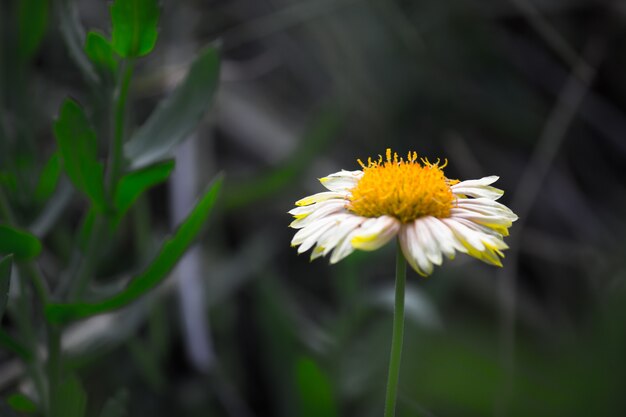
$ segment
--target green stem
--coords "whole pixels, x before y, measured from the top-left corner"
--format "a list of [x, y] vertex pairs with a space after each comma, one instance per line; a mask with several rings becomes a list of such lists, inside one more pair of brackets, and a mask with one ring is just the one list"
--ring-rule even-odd
[[15, 225], [15, 218], [14, 216], [3, 189], [0, 186], [0, 215], [8, 224]]
[[396, 261], [396, 273], [395, 302], [392, 339], [387, 386], [384, 417], [394, 417], [399, 378], [401, 357], [403, 341], [404, 325], [405, 284], [406, 280], [406, 262], [398, 241]]
[[130, 82], [132, 78], [134, 66], [134, 62], [131, 58], [125, 64], [119, 88], [117, 92], [113, 117], [113, 137], [109, 159], [109, 163], [108, 182], [111, 193], [113, 193], [122, 170], [125, 119], [126, 107]]
[[81, 298], [88, 286], [97, 262], [96, 258], [98, 255], [101, 242], [106, 231], [106, 224], [105, 220], [101, 215], [97, 214], [82, 258], [76, 271], [68, 296], [68, 300], [72, 302], [76, 301]]
[[[8, 347], [24, 360], [27, 371], [31, 376], [36, 389], [41, 398], [45, 398], [45, 386], [42, 374], [43, 369], [36, 355], [38, 346], [36, 333], [32, 318], [32, 305], [26, 283], [23, 279], [19, 279], [15, 281], [18, 287], [17, 312], [15, 316], [16, 323], [23, 341], [28, 344], [28, 348], [13, 340], [4, 331], [0, 336], [3, 345]], [[19, 264], [20, 278], [27, 274], [31, 277], [32, 283], [42, 308], [49, 300], [49, 292], [42, 275], [34, 261], [27, 261]], [[0, 186], [0, 217], [12, 226], [16, 226], [16, 218], [3, 190]]]
[[[125, 118], [127, 98], [134, 67], [134, 60], [129, 59], [125, 64], [120, 81], [113, 99], [113, 115], [112, 119], [113, 131], [109, 155], [107, 178], [110, 198], [114, 197], [116, 186], [122, 172]], [[78, 268], [68, 297], [70, 301], [76, 301], [83, 295], [89, 284], [95, 265], [101, 243], [107, 231], [107, 222], [105, 217], [100, 214], [96, 214], [93, 227], [81, 262]]]
[[[34, 262], [34, 261], [23, 262], [21, 265], [31, 278], [33, 284], [38, 297], [39, 297], [43, 306], [48, 302], [48, 294], [49, 292], [42, 275], [40, 271]], [[17, 222], [14, 214], [10, 206], [3, 189], [0, 186], [0, 217], [4, 219], [10, 226], [15, 226]]]
[[48, 387], [48, 416], [54, 416], [57, 408], [55, 402], [57, 401], [57, 397], [55, 390], [59, 387], [61, 380], [62, 359], [61, 352], [61, 330], [55, 325], [49, 325], [47, 332], [48, 334], [48, 360], [47, 365]]
[[22, 270], [27, 273], [30, 277], [36, 294], [40, 301], [42, 306], [45, 306], [49, 301], [49, 290], [46, 284], [42, 274], [39, 268], [35, 263], [31, 262], [27, 262], [20, 265], [23, 266]]

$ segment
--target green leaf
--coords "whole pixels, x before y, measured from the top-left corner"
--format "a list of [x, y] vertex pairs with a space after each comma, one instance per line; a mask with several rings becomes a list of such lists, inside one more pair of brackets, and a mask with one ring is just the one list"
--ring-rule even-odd
[[54, 125], [54, 132], [60, 151], [66, 173], [76, 188], [87, 195], [96, 209], [100, 211], [105, 211], [107, 207], [104, 188], [104, 174], [103, 165], [97, 161], [97, 145], [96, 134], [80, 106], [74, 100], [66, 99], [61, 108], [60, 114]]
[[111, 44], [101, 33], [94, 31], [90, 31], [87, 35], [84, 49], [86, 54], [97, 67], [112, 74], [116, 73], [118, 65], [118, 59], [113, 49]]
[[22, 59], [29, 60], [37, 51], [45, 33], [48, 20], [48, 0], [19, 0], [18, 5], [19, 35], [19, 53]]
[[9, 396], [6, 401], [8, 405], [16, 411], [24, 413], [36, 413], [38, 408], [36, 403], [32, 401], [29, 397], [21, 393], [16, 393]]
[[8, 300], [12, 267], [13, 256], [10, 255], [0, 259], [0, 320], [1, 320], [5, 311]]
[[68, 375], [58, 387], [53, 387], [54, 393], [53, 409], [50, 414], [51, 416], [74, 417], [82, 417], [85, 415], [87, 399], [85, 391], [79, 379], [73, 375]]
[[31, 259], [37, 257], [41, 251], [42, 246], [38, 238], [28, 232], [20, 230], [16, 228], [5, 225], [0, 225], [0, 254], [13, 254], [17, 260], [22, 260]]
[[35, 191], [35, 198], [39, 201], [45, 201], [50, 197], [56, 188], [61, 172], [61, 164], [59, 152], [55, 152], [50, 158], [43, 168], [37, 185]]
[[114, 204], [117, 211], [114, 224], [118, 223], [124, 215], [140, 195], [148, 189], [160, 183], [166, 181], [174, 167], [174, 161], [169, 161], [157, 164], [127, 174], [121, 178], [117, 186], [114, 199]]
[[119, 55], [126, 58], [143, 56], [151, 52], [155, 45], [158, 33], [157, 28], [159, 16], [159, 10], [157, 0], [116, 0], [110, 7], [112, 22], [112, 47]]
[[165, 158], [174, 146], [186, 139], [191, 132], [198, 124], [211, 103], [219, 81], [219, 59], [217, 51], [212, 46], [204, 49], [192, 64], [186, 77], [177, 87], [168, 98], [162, 101], [146, 122], [134, 135], [125, 146], [125, 155], [131, 162], [134, 167], [145, 166]]
[[165, 242], [153, 262], [138, 276], [131, 281], [125, 290], [107, 299], [92, 303], [48, 304], [45, 309], [45, 314], [50, 323], [66, 323], [78, 319], [87, 317], [121, 308], [131, 303], [154, 288], [164, 280], [192, 243], [203, 227], [213, 207], [222, 184], [223, 180], [220, 175], [208, 189], [203, 196], [177, 230], [174, 235]]
[[296, 378], [300, 395], [301, 405], [299, 417], [330, 417], [339, 416], [338, 409], [332, 394], [332, 388], [329, 379], [313, 360], [309, 358], [302, 358], [298, 360], [296, 368]]

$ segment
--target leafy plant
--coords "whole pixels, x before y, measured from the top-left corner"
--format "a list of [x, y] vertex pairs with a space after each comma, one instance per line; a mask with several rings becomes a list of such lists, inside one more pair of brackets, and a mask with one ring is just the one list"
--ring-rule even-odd
[[[54, 417], [81, 417], [86, 415], [90, 399], [61, 342], [69, 322], [113, 311], [138, 302], [162, 282], [203, 230], [221, 191], [222, 178], [219, 174], [170, 238], [166, 238], [155, 257], [137, 275], [132, 264], [128, 273], [136, 276], [125, 283], [119, 282], [115, 293], [99, 294], [91, 290], [97, 265], [101, 261], [104, 248], [115, 239], [127, 214], [150, 189], [167, 181], [175, 166], [170, 153], [196, 126], [211, 104], [219, 78], [219, 53], [210, 45], [201, 51], [178, 88], [158, 106], [145, 124], [138, 127], [132, 137], [128, 134], [127, 119], [130, 91], [136, 60], [149, 54], [157, 42], [160, 10], [157, 0], [115, 0], [110, 7], [112, 28], [110, 38], [98, 31], [90, 31], [85, 38], [74, 13], [73, 2], [59, 1], [59, 24], [71, 56], [92, 90], [93, 103], [66, 98], [61, 105], [53, 129], [56, 147], [32, 189], [32, 209], [42, 211], [41, 216], [52, 216], [53, 201], [66, 201], [61, 183], [67, 179], [83, 198], [82, 220], [76, 231], [71, 255], [57, 276], [44, 276], [39, 266], [39, 256], [47, 251], [46, 242], [22, 225], [24, 218], [18, 211], [14, 184], [20, 176], [9, 163], [2, 166], [3, 182], [0, 188], [0, 254], [5, 255], [0, 261], [0, 319], [6, 311], [11, 319], [7, 328], [0, 329], [0, 344], [24, 362], [27, 375], [35, 389], [33, 397], [16, 392], [5, 401], [16, 412]], [[36, 53], [48, 23], [47, 0], [20, 2], [20, 53], [26, 61]], [[121, 391], [103, 406], [101, 416], [120, 416], [125, 414], [127, 392]], [[43, 343], [48, 355], [39, 355], [39, 347]], [[15, 285], [15, 297], [9, 295], [9, 284]], [[101, 151], [109, 147], [105, 163]]]

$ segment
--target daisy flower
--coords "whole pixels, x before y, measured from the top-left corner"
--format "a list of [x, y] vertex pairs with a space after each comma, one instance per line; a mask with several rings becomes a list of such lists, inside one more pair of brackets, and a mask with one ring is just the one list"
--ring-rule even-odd
[[509, 247], [502, 240], [517, 217], [510, 209], [496, 201], [503, 195], [503, 191], [491, 186], [499, 177], [490, 176], [479, 179], [462, 181], [446, 178], [443, 170], [447, 164], [418, 158], [416, 152], [409, 152], [405, 160], [387, 148], [385, 159], [381, 155], [376, 161], [369, 158], [367, 164], [357, 160], [363, 169], [354, 171], [343, 170], [320, 179], [321, 184], [328, 190], [303, 198], [295, 203], [297, 207], [289, 211], [295, 219], [289, 226], [298, 230], [291, 243], [302, 253], [312, 248], [311, 260], [330, 254], [330, 263], [334, 264], [352, 253], [355, 249], [369, 251], [378, 249], [397, 236], [404, 256], [413, 269], [423, 276], [431, 275], [434, 265], [441, 265], [444, 255], [452, 260], [457, 252], [465, 253], [489, 264], [501, 266], [502, 251]]

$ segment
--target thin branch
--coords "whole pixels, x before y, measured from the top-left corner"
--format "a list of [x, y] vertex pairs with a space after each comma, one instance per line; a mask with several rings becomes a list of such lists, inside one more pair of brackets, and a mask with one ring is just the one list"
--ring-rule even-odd
[[573, 69], [558, 98], [553, 109], [546, 122], [529, 161], [522, 175], [518, 186], [513, 195], [511, 206], [519, 216], [515, 232], [508, 241], [511, 247], [508, 258], [509, 267], [501, 269], [499, 281], [499, 294], [501, 318], [500, 328], [501, 348], [501, 359], [507, 374], [500, 400], [496, 407], [496, 414], [506, 415], [507, 411], [505, 408], [513, 388], [513, 374], [515, 369], [516, 317], [516, 292], [517, 268], [522, 231], [554, 160], [576, 116], [596, 74], [597, 65], [603, 55], [604, 47], [597, 39], [591, 39], [586, 47], [584, 56]]
[[[579, 69], [573, 73], [579, 73], [583, 76], [587, 73], [594, 71], [589, 65], [554, 27], [540, 12], [532, 3], [527, 0], [509, 0], [524, 16], [533, 29], [541, 36], [548, 45], [569, 67]], [[580, 78], [583, 82], [586, 80]]]

